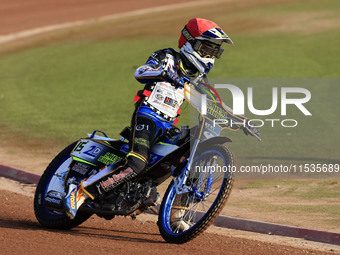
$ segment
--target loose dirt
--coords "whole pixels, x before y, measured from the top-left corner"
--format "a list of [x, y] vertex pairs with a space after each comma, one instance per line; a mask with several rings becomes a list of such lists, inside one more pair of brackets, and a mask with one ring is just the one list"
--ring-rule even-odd
[[[59, 231], [44, 229], [38, 224], [34, 216], [33, 203], [34, 185], [21, 184], [11, 180], [0, 178], [0, 239], [1, 254], [75, 254], [100, 253], [149, 254], [151, 249], [156, 254], [275, 254], [333, 254], [340, 251], [338, 247], [306, 241], [299, 239], [265, 235], [240, 231], [210, 227], [207, 232], [191, 242], [183, 245], [171, 245], [164, 242], [158, 232], [155, 215], [141, 215], [136, 222], [128, 218], [118, 217], [109, 222], [94, 216], [82, 225], [69, 231]], [[166, 5], [170, 2], [151, 0], [142, 1], [130, 0], [120, 1], [102, 0], [98, 1], [88, 0], [28, 0], [24, 1], [16, 0], [0, 0], [0, 34], [4, 35], [34, 28], [62, 23], [96, 18], [117, 13], [142, 9], [150, 7]], [[0, 141], [0, 163], [26, 170], [34, 173], [41, 174], [51, 160], [62, 148], [40, 140], [29, 139], [16, 134]], [[227, 209], [223, 212], [227, 215], [283, 223], [293, 223], [290, 215], [283, 217], [272, 214], [253, 212], [248, 209], [234, 206]], [[270, 191], [247, 191], [239, 189], [248, 181], [237, 182], [229, 202], [243, 201], [252, 197], [259, 198], [265, 196]], [[303, 215], [294, 215], [294, 220], [305, 227], [312, 219], [304, 219]], [[172, 0], [172, 4], [184, 2], [179, 0]]]
[[334, 254], [340, 251], [337, 246], [316, 243], [292, 238], [264, 235], [240, 231], [211, 227], [204, 233], [192, 241], [182, 245], [166, 244], [159, 234], [156, 222], [158, 218], [154, 215], [141, 214], [135, 221], [124, 217], [117, 217], [109, 221], [93, 216], [87, 221], [74, 229], [62, 231], [45, 229], [41, 227], [35, 218], [33, 210], [33, 200], [34, 186], [22, 184], [0, 177], [0, 201], [2, 205], [0, 209], [0, 245], [2, 254], [103, 254], [136, 254], [149, 254], [151, 249], [154, 254], [282, 254]]
[[[0, 34], [8, 34], [38, 27], [64, 23], [69, 22], [96, 18], [108, 15], [143, 9], [152, 7], [169, 5], [168, 1], [143, 0], [145, 1], [127, 0], [122, 1], [102, 0], [97, 1], [89, 0], [30, 0], [26, 1], [14, 0], [0, 0]], [[184, 3], [180, 0], [172, 0], [170, 4]], [[184, 2], [190, 2], [196, 0], [187, 0]]]

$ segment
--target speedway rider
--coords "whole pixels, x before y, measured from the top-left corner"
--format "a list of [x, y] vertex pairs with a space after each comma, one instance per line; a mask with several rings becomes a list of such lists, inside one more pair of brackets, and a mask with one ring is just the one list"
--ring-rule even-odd
[[150, 150], [156, 139], [163, 136], [167, 130], [177, 123], [177, 117], [180, 113], [180, 107], [184, 100], [184, 91], [183, 84], [190, 79], [206, 80], [206, 76], [213, 67], [216, 58], [220, 58], [223, 51], [221, 47], [223, 42], [234, 44], [228, 36], [216, 23], [205, 19], [195, 18], [189, 21], [183, 29], [179, 41], [180, 53], [171, 48], [164, 49], [157, 51], [150, 56], [145, 65], [138, 68], [135, 73], [135, 78], [146, 86], [135, 96], [136, 108], [131, 120], [131, 135], [129, 141], [129, 145], [130, 151], [125, 159], [117, 163], [107, 166], [95, 175], [86, 180], [82, 181], [78, 186], [74, 184], [70, 184], [68, 193], [65, 198], [64, 203], [66, 213], [71, 219], [75, 217], [77, 211], [87, 198], [95, 199], [99, 195], [112, 190], [120, 184], [140, 174], [147, 167]]

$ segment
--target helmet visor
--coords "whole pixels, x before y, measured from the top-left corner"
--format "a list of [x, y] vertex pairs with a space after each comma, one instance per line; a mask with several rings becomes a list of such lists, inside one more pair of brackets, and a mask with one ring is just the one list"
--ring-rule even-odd
[[207, 41], [196, 40], [196, 41], [193, 48], [201, 57], [206, 58], [220, 58], [224, 50], [221, 46]]

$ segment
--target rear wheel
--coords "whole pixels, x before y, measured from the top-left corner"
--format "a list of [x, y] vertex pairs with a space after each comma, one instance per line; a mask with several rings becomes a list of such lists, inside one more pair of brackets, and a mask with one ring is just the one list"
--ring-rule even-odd
[[56, 156], [46, 169], [41, 178], [37, 186], [34, 199], [34, 209], [35, 215], [38, 221], [42, 226], [47, 228], [64, 229], [69, 229], [79, 225], [88, 219], [92, 215], [81, 212], [78, 213], [76, 217], [72, 220], [67, 217], [67, 215], [59, 210], [54, 210], [46, 206], [46, 195], [49, 190], [50, 185], [53, 185], [58, 188], [58, 192], [55, 193], [59, 195], [59, 198], [56, 196], [48, 199], [57, 201], [60, 199], [60, 203], [62, 203], [61, 198], [65, 191], [63, 185], [64, 179], [68, 172], [68, 167], [72, 160], [70, 154], [74, 147], [75, 147], [76, 143], [73, 143], [67, 147]]
[[193, 191], [179, 195], [177, 194], [174, 182], [171, 182], [164, 196], [161, 206], [159, 214], [158, 224], [161, 235], [167, 242], [174, 243], [184, 243], [194, 238], [205, 230], [215, 219], [223, 208], [232, 190], [233, 176], [230, 170], [234, 163], [232, 152], [226, 147], [222, 145], [214, 145], [200, 151], [195, 159], [191, 171], [186, 184], [192, 187]]

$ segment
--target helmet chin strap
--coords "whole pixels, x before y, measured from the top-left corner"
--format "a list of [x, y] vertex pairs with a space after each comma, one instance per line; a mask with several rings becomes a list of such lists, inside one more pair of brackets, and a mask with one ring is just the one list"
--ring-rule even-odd
[[[193, 49], [190, 43], [188, 42], [187, 42], [182, 46], [181, 51], [190, 62], [197, 68], [200, 73], [207, 74], [210, 70], [209, 68], [208, 72], [205, 67], [206, 65], [207, 67], [209, 63], [204, 63], [204, 61]], [[214, 59], [209, 59], [210, 64], [213, 65], [214, 63]], [[201, 61], [199, 60], [200, 58], [201, 60]]]

